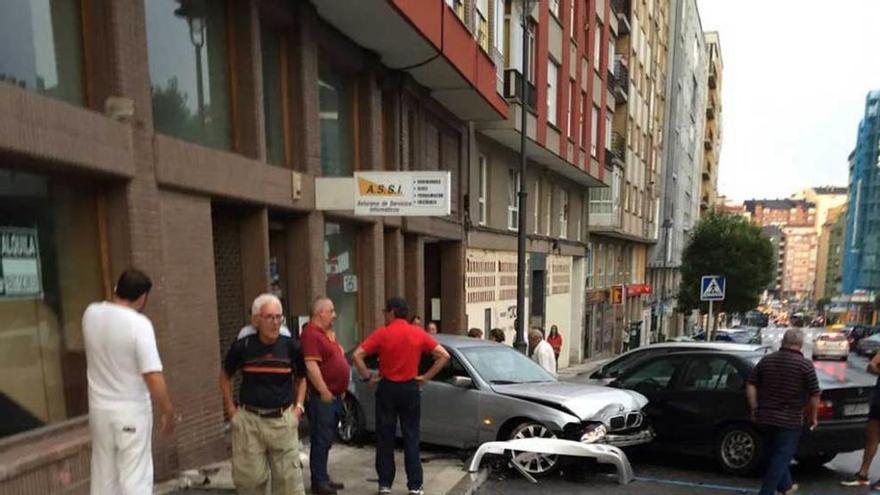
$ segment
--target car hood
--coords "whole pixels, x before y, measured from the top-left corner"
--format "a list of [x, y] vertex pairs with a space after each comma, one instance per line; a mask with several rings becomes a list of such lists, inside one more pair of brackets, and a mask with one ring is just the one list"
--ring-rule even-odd
[[617, 405], [614, 412], [641, 410], [648, 402], [647, 398], [637, 392], [612, 388], [603, 386], [578, 384], [563, 382], [544, 382], [502, 385], [494, 385], [493, 389], [500, 394], [538, 403], [546, 403], [563, 407], [576, 415], [582, 420], [592, 419], [601, 413], [606, 414], [609, 409], [608, 405]]

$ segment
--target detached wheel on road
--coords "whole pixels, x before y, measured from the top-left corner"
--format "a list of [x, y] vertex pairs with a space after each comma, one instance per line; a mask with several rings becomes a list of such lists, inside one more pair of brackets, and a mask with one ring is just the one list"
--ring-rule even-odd
[[730, 425], [722, 428], [716, 438], [715, 451], [716, 457], [723, 471], [737, 475], [751, 475], [757, 471], [763, 459], [764, 448], [762, 435], [748, 423]]
[[356, 444], [363, 440], [365, 432], [365, 421], [363, 412], [357, 400], [351, 394], [346, 393], [342, 401], [343, 405], [338, 424], [337, 431], [340, 441], [346, 444]]
[[[525, 471], [534, 476], [544, 476], [554, 471], [558, 466], [559, 456], [515, 451], [511, 453], [511, 462], [515, 463]], [[540, 423], [531, 421], [527, 421], [520, 424], [512, 430], [509, 436], [509, 440], [519, 439], [540, 438], [556, 438], [556, 435], [546, 427]]]

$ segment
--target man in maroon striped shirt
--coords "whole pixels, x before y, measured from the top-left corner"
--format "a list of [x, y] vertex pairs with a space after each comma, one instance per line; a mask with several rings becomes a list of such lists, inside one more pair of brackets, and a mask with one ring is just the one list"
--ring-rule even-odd
[[752, 419], [766, 431], [766, 442], [769, 464], [759, 495], [790, 494], [798, 489], [792, 480], [789, 466], [796, 452], [804, 421], [805, 411], [810, 419], [810, 431], [818, 425], [818, 404], [820, 393], [818, 381], [813, 363], [801, 354], [805, 334], [799, 329], [791, 328], [784, 333], [780, 350], [763, 358], [752, 371], [747, 383], [746, 392], [752, 415]]

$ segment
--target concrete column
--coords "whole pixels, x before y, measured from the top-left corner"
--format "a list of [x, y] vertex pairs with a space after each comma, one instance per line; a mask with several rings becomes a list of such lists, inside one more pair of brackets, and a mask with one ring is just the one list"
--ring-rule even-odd
[[390, 229], [385, 231], [384, 236], [385, 281], [385, 298], [396, 297], [404, 297], [405, 292], [404, 277], [405, 272], [404, 261], [404, 237], [399, 229]]
[[406, 274], [404, 281], [405, 298], [409, 305], [412, 313], [424, 316], [422, 320], [426, 323], [431, 319], [425, 308], [424, 299], [425, 295], [424, 288], [424, 241], [422, 237], [417, 235], [406, 235], [404, 238], [404, 269]]
[[249, 312], [253, 301], [257, 296], [265, 292], [270, 288], [269, 267], [268, 213], [266, 207], [248, 211], [242, 215], [240, 227], [241, 251], [242, 285], [242, 293], [244, 306]]
[[323, 212], [313, 211], [294, 220], [287, 225], [286, 232], [287, 266], [286, 281], [291, 315], [309, 315], [311, 303], [315, 298], [325, 293], [324, 254], [323, 242], [324, 238], [324, 221]]
[[[287, 32], [290, 50], [290, 67], [289, 71], [291, 115], [297, 116], [297, 121], [317, 124], [319, 120], [318, 96], [318, 87], [316, 83], [319, 73], [317, 35], [316, 29], [318, 18], [313, 6], [308, 2], [295, 2], [295, 25]], [[298, 171], [317, 175], [321, 173], [320, 154], [320, 130], [318, 125], [292, 125], [292, 156], [295, 167]]]
[[378, 84], [376, 71], [370, 70], [365, 73], [358, 79], [356, 88], [358, 104], [358, 124], [357, 128], [359, 144], [359, 161], [361, 170], [385, 170], [383, 155], [382, 132], [383, 128], [382, 121], [382, 93]]
[[441, 317], [443, 333], [454, 333], [461, 334], [465, 333], [467, 324], [465, 302], [465, 268], [466, 264], [464, 243], [460, 242], [446, 242], [441, 245]]
[[262, 86], [262, 66], [259, 12], [256, 0], [240, 0], [229, 3], [230, 16], [229, 23], [234, 41], [233, 47], [235, 87], [234, 137], [233, 149], [245, 156], [262, 161], [266, 160], [266, 150]]
[[384, 316], [381, 311], [384, 305], [385, 288], [384, 243], [383, 227], [381, 223], [373, 223], [360, 227], [358, 234], [358, 257], [361, 264], [359, 269], [358, 280], [362, 318], [361, 337], [365, 337], [379, 326], [384, 325]]

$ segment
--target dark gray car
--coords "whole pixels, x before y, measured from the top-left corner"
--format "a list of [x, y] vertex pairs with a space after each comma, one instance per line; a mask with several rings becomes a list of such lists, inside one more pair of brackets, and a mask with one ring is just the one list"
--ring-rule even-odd
[[[653, 432], [644, 420], [642, 411], [648, 400], [637, 392], [600, 386], [561, 382], [534, 362], [508, 346], [478, 339], [439, 335], [437, 339], [451, 354], [450, 362], [432, 381], [424, 385], [422, 393], [421, 438], [423, 442], [460, 448], [474, 448], [487, 441], [535, 437], [555, 437], [624, 446], [648, 443], [653, 437]], [[354, 377], [345, 401], [345, 413], [340, 425], [340, 437], [347, 442], [355, 441], [368, 431], [374, 431], [374, 394], [369, 385]], [[544, 456], [522, 453], [515, 459], [527, 472], [543, 475], [556, 467], [556, 456]], [[431, 358], [426, 356], [421, 367], [422, 372], [431, 364]], [[373, 369], [377, 364], [374, 357], [368, 364]]]

